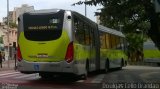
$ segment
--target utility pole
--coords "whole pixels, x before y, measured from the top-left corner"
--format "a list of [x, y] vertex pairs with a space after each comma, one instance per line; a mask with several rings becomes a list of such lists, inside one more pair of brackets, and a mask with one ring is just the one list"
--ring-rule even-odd
[[7, 32], [8, 42], [8, 51], [7, 49], [8, 53], [8, 67], [10, 67], [9, 63], [10, 55], [9, 53], [10, 49], [9, 51], [10, 47], [9, 34], [9, 0], [7, 0], [7, 30], [8, 34]]
[[[87, 7], [85, 3], [85, 15], [87, 18]], [[84, 1], [86, 2], [87, 0]]]

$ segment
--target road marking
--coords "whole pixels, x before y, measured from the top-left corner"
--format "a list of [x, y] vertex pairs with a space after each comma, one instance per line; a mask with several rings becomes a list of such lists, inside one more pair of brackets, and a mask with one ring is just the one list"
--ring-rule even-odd
[[14, 74], [17, 74], [21, 72], [11, 72], [13, 73], [8, 73], [0, 74], [0, 77], [3, 76]]
[[37, 72], [36, 74], [33, 74], [29, 77], [24, 78], [28, 80], [33, 80], [41, 78]]
[[16, 77], [13, 78], [16, 79], [22, 79], [20, 78], [26, 79], [26, 78], [35, 76], [37, 74], [24, 74], [24, 75]]
[[2, 79], [3, 78], [7, 78], [20, 79], [29, 79], [33, 78], [34, 79], [40, 78], [38, 74], [37, 76], [38, 72], [37, 74], [25, 74], [18, 72], [9, 72], [11, 73], [6, 73], [0, 74], [0, 78]]
[[17, 74], [13, 74], [1, 76], [1, 78], [10, 78], [11, 77], [12, 78], [16, 76], [20, 76], [24, 74], [19, 73]]
[[[6, 73], [0, 74], [0, 77], [1, 79], [5, 78], [16, 79], [14, 80], [18, 79], [29, 80], [33, 80], [41, 78], [38, 73], [34, 74], [25, 74], [18, 72], [11, 72], [9, 73], [10, 72]], [[94, 77], [88, 77], [88, 79], [86, 80], [80, 80], [76, 82], [83, 83], [101, 83], [105, 75], [106, 74], [99, 74], [101, 75], [97, 75]]]

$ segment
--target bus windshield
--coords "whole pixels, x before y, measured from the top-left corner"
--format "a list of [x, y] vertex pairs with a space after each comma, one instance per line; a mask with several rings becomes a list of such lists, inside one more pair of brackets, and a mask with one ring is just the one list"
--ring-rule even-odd
[[64, 15], [64, 11], [60, 11], [56, 13], [54, 12], [55, 13], [42, 14], [44, 13], [40, 14], [38, 14], [34, 13], [36, 14], [25, 13], [23, 16], [24, 29], [24, 33], [25, 37], [29, 40], [36, 41], [46, 41], [55, 40], [59, 38], [61, 36], [62, 32], [63, 21]]

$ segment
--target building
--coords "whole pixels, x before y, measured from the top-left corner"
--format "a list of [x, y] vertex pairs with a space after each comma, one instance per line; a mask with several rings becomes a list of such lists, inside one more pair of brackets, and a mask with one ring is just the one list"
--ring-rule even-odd
[[13, 11], [9, 11], [9, 16], [8, 14], [9, 18], [9, 22], [11, 23], [14, 23], [13, 18], [14, 14], [13, 16]]
[[17, 45], [17, 28], [9, 28], [9, 41], [8, 38], [8, 30], [6, 29], [8, 29], [6, 25], [4, 23], [0, 23], [0, 51], [4, 51], [5, 55], [5, 58], [7, 61], [8, 57], [8, 53], [9, 55], [8, 50], [8, 45], [10, 49], [10, 54], [12, 58], [13, 52], [13, 42], [16, 42]]
[[[9, 18], [9, 23], [16, 23], [16, 12], [14, 11], [9, 11], [8, 18], [9, 16], [8, 20]], [[3, 17], [3, 23], [7, 23], [7, 17]]]
[[[20, 7], [16, 7], [15, 6], [14, 11], [9, 11], [9, 15], [8, 13], [9, 19], [9, 23], [14, 23], [18, 24], [18, 19], [19, 15], [23, 14], [25, 12], [33, 11], [34, 10], [34, 6], [30, 6], [26, 4], [24, 4]], [[3, 19], [3, 23], [7, 23], [7, 17], [4, 17]]]
[[18, 23], [17, 18], [18, 20], [19, 15], [23, 14], [25, 12], [33, 11], [34, 10], [34, 6], [30, 6], [26, 4], [24, 4], [20, 7], [16, 7], [14, 8], [15, 14], [16, 14], [14, 20], [15, 18], [16, 23]]
[[3, 44], [4, 40], [3, 42], [4, 33], [4, 29], [3, 28], [4, 24], [2, 23], [0, 23], [0, 51], [4, 51], [4, 42]]
[[[6, 24], [7, 24], [7, 17], [3, 17], [3, 23], [0, 23], [0, 51], [4, 51], [5, 53], [5, 58], [8, 59], [9, 54], [12, 59], [13, 56], [14, 51], [13, 53], [14, 50], [13, 47], [13, 43], [16, 43], [16, 47], [17, 45], [17, 28], [8, 28]], [[14, 11], [9, 11], [8, 15], [8, 19], [9, 23], [14, 23], [18, 24], [18, 19], [19, 15], [23, 14], [25, 12], [32, 11], [34, 10], [34, 6], [30, 6], [26, 4], [24, 4], [20, 7], [16, 7], [15, 6]], [[9, 49], [10, 51], [8, 54], [8, 48], [11, 48]]]
[[[8, 56], [9, 54], [12, 59], [14, 51], [13, 48], [13, 43], [16, 43], [16, 47], [17, 45], [17, 28], [8, 28], [6, 24], [7, 22], [7, 17], [4, 17], [3, 19], [3, 23], [0, 23], [0, 51], [4, 51], [5, 53], [5, 58], [8, 59]], [[26, 4], [24, 4], [20, 7], [16, 7], [15, 6], [14, 11], [9, 11], [8, 16], [9, 23], [14, 23], [18, 24], [18, 19], [19, 15], [24, 14], [22, 13], [32, 11], [34, 10], [34, 6], [30, 6]], [[8, 54], [8, 48], [11, 48], [9, 49], [10, 51]], [[9, 37], [8, 35], [9, 33]]]
[[[16, 23], [16, 11], [9, 11], [11, 12], [11, 16], [10, 16], [9, 17], [9, 22], [14, 23]], [[9, 12], [9, 16], [10, 14]]]
[[7, 17], [3, 17], [3, 23], [7, 23]]

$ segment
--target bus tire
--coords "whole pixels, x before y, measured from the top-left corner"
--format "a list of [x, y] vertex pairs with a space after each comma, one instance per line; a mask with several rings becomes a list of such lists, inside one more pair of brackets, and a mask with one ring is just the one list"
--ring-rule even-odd
[[87, 58], [86, 65], [86, 71], [88, 75], [89, 72], [89, 60]]
[[125, 59], [125, 65], [123, 66], [127, 66], [127, 61]]
[[122, 57], [119, 69], [121, 70], [124, 65], [124, 59]]
[[86, 70], [85, 74], [84, 74], [80, 77], [84, 80], [86, 80], [89, 73], [89, 62], [88, 58], [86, 62], [86, 66], [85, 70]]
[[87, 73], [86, 73], [82, 75], [81, 75], [79, 79], [86, 80], [87, 78]]
[[109, 70], [109, 59], [107, 57], [105, 64], [105, 70], [104, 68], [106, 74]]

